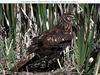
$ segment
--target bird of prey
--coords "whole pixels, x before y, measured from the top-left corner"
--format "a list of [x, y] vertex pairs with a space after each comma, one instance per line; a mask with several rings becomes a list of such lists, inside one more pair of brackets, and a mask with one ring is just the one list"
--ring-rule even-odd
[[32, 39], [32, 43], [28, 48], [27, 52], [25, 53], [28, 55], [34, 52], [35, 53], [36, 53], [41, 56], [44, 55], [42, 56], [48, 55], [49, 52], [54, 52], [58, 49], [61, 48], [59, 49], [64, 48], [69, 44], [70, 44], [70, 43], [72, 39], [72, 15], [63, 14], [58, 21], [57, 25], [50, 30], [49, 30], [45, 32], [39, 36]]
[[[72, 36], [72, 15], [66, 14], [62, 14], [64, 15], [61, 15], [58, 21], [57, 25], [56, 25], [51, 29], [47, 31], [42, 33], [41, 35], [36, 37], [32, 39], [32, 43], [31, 44], [27, 49], [27, 50], [26, 54], [29, 55], [33, 53], [37, 54], [36, 55], [36, 56], [29, 60], [27, 60], [21, 63], [19, 63], [21, 66], [18, 67], [19, 72], [20, 71], [29, 69], [27, 70], [30, 71], [34, 71], [32, 70], [39, 71], [37, 70], [41, 71], [42, 69], [42, 71], [46, 70], [47, 71], [51, 70], [55, 68], [56, 65], [57, 67], [57, 58], [59, 58], [59, 59], [63, 64], [63, 51], [66, 47], [67, 46], [71, 44]], [[21, 65], [22, 63], [23, 65]]]

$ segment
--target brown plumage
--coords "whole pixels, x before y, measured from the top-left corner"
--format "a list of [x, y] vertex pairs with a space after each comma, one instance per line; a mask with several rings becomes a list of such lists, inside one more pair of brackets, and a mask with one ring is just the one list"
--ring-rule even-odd
[[[28, 49], [26, 53], [28, 55], [30, 55], [32, 53], [36, 53], [36, 56], [31, 59], [26, 60], [22, 62], [17, 63], [18, 71], [27, 71], [27, 70], [32, 72], [37, 71], [49, 71], [53, 69], [57, 69], [55, 68], [59, 67], [57, 63], [57, 61], [58, 57], [60, 61], [63, 65], [63, 49], [67, 46], [71, 44], [72, 36], [72, 15], [69, 15], [65, 14], [61, 16], [58, 21], [57, 25], [50, 30], [45, 32], [39, 36], [32, 39], [32, 44], [26, 49]], [[15, 68], [16, 66], [14, 68], [11, 69], [15, 69], [15, 70], [16, 72], [16, 68]]]
[[[60, 44], [64, 45], [65, 43], [67, 46], [69, 41], [69, 44], [72, 39], [72, 15], [63, 14], [65, 15], [63, 15], [62, 15], [58, 21], [58, 24], [50, 30], [46, 32], [44, 32], [41, 36], [33, 38], [32, 41], [33, 41], [31, 45], [28, 47], [28, 51], [25, 53], [29, 54], [33, 53], [33, 52], [38, 54], [43, 55], [42, 53], [44, 53], [44, 57], [46, 53], [43, 52], [49, 52], [49, 49], [50, 51], [53, 47], [53, 49], [58, 47], [58, 48], [62, 45]], [[46, 50], [48, 51], [45, 51]]]

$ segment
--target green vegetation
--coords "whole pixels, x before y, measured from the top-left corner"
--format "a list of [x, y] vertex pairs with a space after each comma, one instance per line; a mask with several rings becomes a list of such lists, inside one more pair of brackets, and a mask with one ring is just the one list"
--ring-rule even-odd
[[[89, 60], [94, 49], [94, 42], [96, 42], [97, 43], [100, 39], [100, 33], [97, 34], [97, 31], [100, 30], [100, 29], [97, 29], [98, 25], [99, 25], [100, 28], [100, 24], [98, 24], [97, 25], [98, 19], [98, 12], [97, 5], [95, 4], [55, 4], [0, 4], [0, 50], [4, 50], [2, 51], [0, 51], [3, 56], [4, 57], [0, 57], [0, 59], [5, 59], [3, 61], [5, 63], [1, 64], [3, 63], [0, 64], [1, 69], [7, 69], [9, 70], [15, 63], [15, 62], [24, 57], [24, 54], [25, 50], [30, 43], [29, 43], [31, 38], [41, 34], [41, 33], [50, 29], [54, 27], [57, 23], [59, 16], [63, 14], [64, 13], [69, 13], [73, 15], [73, 27], [76, 28], [73, 35], [74, 35], [73, 40], [72, 47], [72, 51], [68, 53], [71, 55], [65, 60], [68, 61], [69, 61], [70, 65], [71, 68], [75, 67], [74, 70], [76, 72], [80, 75], [82, 75], [84, 72], [84, 75], [97, 75], [98, 73], [98, 66], [92, 65], [92, 67], [90, 69], [91, 64], [89, 61]], [[96, 61], [95, 59], [96, 63], [100, 64], [100, 54], [99, 53]], [[0, 62], [1, 62], [2, 60], [0, 60]], [[76, 38], [77, 36], [77, 40]], [[67, 69], [69, 69], [68, 67]], [[71, 71], [73, 71], [72, 69]]]

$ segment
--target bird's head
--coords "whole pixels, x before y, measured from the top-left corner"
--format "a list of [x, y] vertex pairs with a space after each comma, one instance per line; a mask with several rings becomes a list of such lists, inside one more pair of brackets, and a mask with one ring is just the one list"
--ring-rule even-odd
[[58, 21], [58, 25], [65, 26], [72, 25], [73, 15], [68, 14], [64, 13], [63, 16], [62, 14]]
[[59, 21], [59, 24], [62, 28], [63, 26], [63, 28], [67, 35], [68, 32], [68, 34], [71, 33], [72, 33], [72, 24], [73, 16], [68, 14], [64, 14], [62, 15], [61, 16], [61, 17]]
[[63, 21], [66, 21], [64, 22], [68, 23], [72, 22], [73, 16], [69, 14], [63, 14], [61, 17]]

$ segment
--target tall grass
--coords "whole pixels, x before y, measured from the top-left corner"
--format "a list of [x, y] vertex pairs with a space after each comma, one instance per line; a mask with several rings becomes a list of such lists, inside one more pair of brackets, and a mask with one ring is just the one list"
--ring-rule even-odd
[[[23, 59], [24, 55], [24, 53], [26, 50], [26, 49], [30, 44], [32, 38], [37, 36], [50, 29], [54, 27], [57, 23], [59, 16], [63, 14], [64, 13], [68, 13], [73, 14], [74, 18], [73, 23], [73, 27], [77, 28], [76, 29], [74, 38], [74, 44], [73, 49], [75, 49], [73, 52], [75, 58], [74, 61], [76, 64], [77, 65], [73, 65], [76, 67], [77, 71], [79, 74], [83, 73], [91, 75], [94, 71], [94, 67], [89, 70], [89, 66], [92, 65], [89, 63], [89, 59], [93, 50], [93, 46], [94, 42], [93, 42], [95, 34], [94, 36], [94, 34], [96, 31], [97, 13], [96, 4], [58, 4], [0, 4], [0, 32], [2, 28], [2, 39], [4, 40], [0, 40], [1, 44], [0, 45], [0, 49], [3, 49], [4, 53], [4, 57], [6, 61], [6, 63], [5, 63], [8, 69], [10, 69], [16, 61], [16, 60], [20, 60]], [[76, 38], [77, 36], [77, 40]]]
[[[15, 36], [16, 24], [15, 26], [16, 22], [15, 21], [16, 17], [14, 16], [17, 16], [13, 13], [15, 13], [14, 9], [14, 5], [10, 4], [0, 4], [0, 28], [2, 29], [1, 32], [0, 37], [1, 35], [2, 39], [0, 42], [2, 42], [1, 45], [1, 47], [0, 48], [4, 51], [0, 54], [3, 54], [4, 58], [0, 58], [0, 59], [4, 59], [5, 63], [3, 64], [6, 65], [2, 68], [6, 68], [9, 69], [13, 66], [11, 66], [13, 62], [14, 64], [15, 58]], [[2, 60], [1, 61], [2, 63]]]
[[82, 7], [83, 11], [79, 14], [78, 14], [76, 18], [77, 18], [78, 28], [79, 26], [78, 30], [77, 35], [78, 40], [77, 38], [76, 45], [77, 43], [75, 55], [77, 60], [78, 68], [80, 70], [82, 70], [80, 72], [84, 71], [86, 74], [91, 74], [92, 75], [93, 71], [93, 69], [92, 67], [90, 71], [89, 68], [89, 67], [91, 63], [89, 61], [90, 56], [91, 58], [91, 53], [92, 53], [94, 49], [93, 50], [94, 46], [93, 48], [94, 40], [93, 42], [94, 38], [95, 34], [94, 34], [96, 31], [96, 21], [97, 19], [96, 18], [97, 14], [96, 5], [90, 5], [87, 4], [83, 5], [79, 5]]

